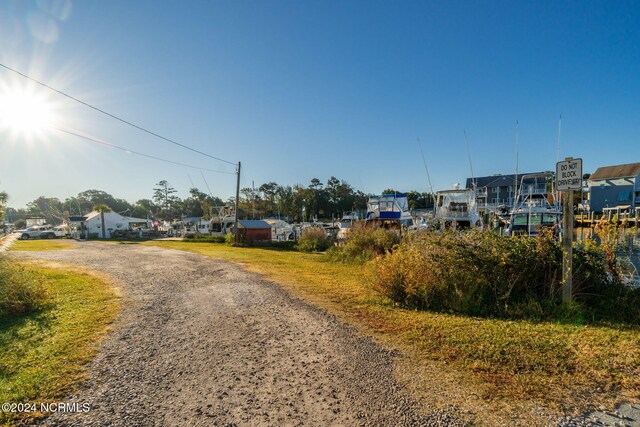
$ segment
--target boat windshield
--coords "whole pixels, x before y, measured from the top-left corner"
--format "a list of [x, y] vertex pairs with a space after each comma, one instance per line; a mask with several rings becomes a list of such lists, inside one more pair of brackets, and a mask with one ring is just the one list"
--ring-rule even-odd
[[560, 219], [560, 215], [556, 213], [522, 213], [520, 214], [513, 215], [511, 222], [512, 231], [521, 231], [528, 232], [532, 234], [538, 234], [542, 228], [550, 228], [558, 223]]

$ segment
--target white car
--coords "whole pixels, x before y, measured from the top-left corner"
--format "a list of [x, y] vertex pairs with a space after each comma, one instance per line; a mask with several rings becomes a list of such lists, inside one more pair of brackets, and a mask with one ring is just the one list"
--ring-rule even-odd
[[54, 233], [49, 226], [33, 226], [23, 230], [16, 231], [20, 234], [20, 240], [26, 240], [36, 238], [47, 239], [51, 239], [56, 237]]
[[55, 235], [56, 238], [65, 238], [70, 236], [70, 232], [68, 227], [66, 226], [60, 225], [62, 226], [57, 226], [52, 228], [51, 230]]

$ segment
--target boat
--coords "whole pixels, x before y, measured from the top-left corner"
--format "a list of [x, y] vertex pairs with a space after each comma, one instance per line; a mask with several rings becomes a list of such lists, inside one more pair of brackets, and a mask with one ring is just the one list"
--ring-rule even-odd
[[[232, 232], [234, 228], [236, 219], [234, 207], [230, 206], [215, 206], [211, 208], [211, 218], [208, 222], [208, 228], [207, 230], [209, 235], [225, 235]], [[213, 212], [215, 210], [215, 215]]]
[[547, 182], [553, 182], [554, 175], [550, 171], [545, 173], [529, 174], [522, 175], [519, 188], [517, 190], [514, 206], [510, 213], [509, 218], [508, 235], [526, 235], [533, 236], [538, 235], [543, 229], [553, 229], [555, 234], [559, 232], [562, 216], [562, 208], [560, 204], [554, 197], [554, 192], [547, 189]]
[[455, 188], [451, 190], [444, 190], [436, 192], [436, 203], [435, 220], [439, 222], [446, 227], [451, 227], [456, 228], [460, 227], [465, 228], [477, 227], [480, 223], [480, 218], [477, 207], [476, 194], [474, 189], [465, 189]]
[[272, 229], [272, 241], [291, 241], [296, 239], [296, 233], [293, 226], [284, 220], [272, 218], [268, 218], [263, 220], [270, 225]]
[[338, 230], [336, 236], [337, 240], [344, 240], [356, 222], [360, 220], [360, 218], [357, 212], [346, 212], [342, 217], [337, 223]]
[[379, 195], [373, 195], [369, 197], [367, 204], [367, 213], [365, 219], [365, 225], [377, 224], [387, 228], [396, 228], [409, 227], [413, 225], [413, 218], [409, 210], [409, 206], [407, 196], [401, 193], [386, 193]]

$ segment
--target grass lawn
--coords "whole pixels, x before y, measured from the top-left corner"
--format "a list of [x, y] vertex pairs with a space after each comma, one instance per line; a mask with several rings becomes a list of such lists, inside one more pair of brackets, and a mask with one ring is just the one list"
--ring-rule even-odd
[[521, 415], [520, 425], [544, 425], [549, 419], [536, 418], [537, 407], [546, 407], [548, 411], [583, 410], [594, 404], [612, 405], [619, 400], [640, 398], [640, 327], [592, 326], [476, 318], [444, 313], [421, 312], [399, 308], [392, 302], [376, 293], [369, 285], [368, 275], [373, 273], [367, 267], [330, 262], [323, 254], [310, 254], [266, 248], [236, 248], [223, 244], [168, 241], [144, 244], [196, 252], [210, 257], [227, 259], [241, 263], [249, 270], [262, 274], [299, 296], [374, 334], [376, 338], [390, 346], [401, 349], [403, 354], [398, 375], [417, 396], [443, 397], [442, 405], [450, 403], [473, 407], [481, 425], [501, 424]]
[[73, 247], [73, 244], [69, 241], [65, 239], [46, 239], [42, 240], [16, 240], [13, 244], [8, 250], [23, 251], [38, 251], [53, 250], [68, 249]]
[[[40, 311], [8, 320], [0, 320], [0, 403], [16, 403], [20, 402], [37, 403], [57, 402], [72, 391], [75, 385], [84, 378], [87, 364], [96, 353], [100, 340], [107, 332], [119, 309], [120, 304], [116, 289], [102, 279], [90, 274], [63, 266], [40, 263], [25, 263], [21, 265], [28, 273], [36, 276], [50, 296], [50, 302], [46, 308]], [[29, 424], [41, 414], [19, 414], [0, 412], [0, 425]], [[25, 242], [39, 244], [43, 242]]]

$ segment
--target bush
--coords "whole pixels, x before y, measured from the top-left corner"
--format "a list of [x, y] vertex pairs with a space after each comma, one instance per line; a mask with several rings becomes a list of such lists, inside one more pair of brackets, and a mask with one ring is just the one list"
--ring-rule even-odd
[[440, 235], [420, 233], [408, 237], [391, 253], [374, 261], [374, 288], [393, 300], [413, 308], [457, 312], [471, 315], [539, 319], [571, 316], [574, 320], [610, 320], [634, 323], [640, 321], [640, 292], [626, 288], [608, 273], [606, 254], [594, 245], [577, 246], [574, 250], [574, 293], [578, 309], [569, 314], [560, 301], [562, 266], [562, 253], [560, 245], [551, 234], [544, 234], [535, 238], [523, 237], [504, 237], [488, 232], [475, 232], [464, 234], [449, 232]]
[[5, 260], [0, 259], [0, 320], [6, 319], [29, 313], [40, 309], [46, 306], [49, 297], [43, 286], [39, 282], [37, 277], [30, 271], [22, 267], [11, 265]]
[[226, 235], [204, 235], [196, 234], [194, 237], [190, 238], [185, 238], [184, 241], [191, 242], [204, 242], [221, 243], [225, 243], [226, 241]]
[[363, 263], [393, 250], [394, 246], [400, 243], [401, 239], [399, 230], [393, 230], [375, 226], [373, 227], [365, 227], [364, 223], [357, 223], [350, 229], [345, 242], [338, 246], [331, 249], [329, 255], [333, 260], [342, 261]]
[[224, 239], [225, 243], [229, 244], [230, 245], [235, 245], [235, 236], [233, 233], [229, 232], [225, 234]]
[[303, 230], [297, 245], [297, 250], [304, 252], [319, 252], [327, 250], [330, 247], [331, 243], [324, 229], [317, 227], [308, 227]]

